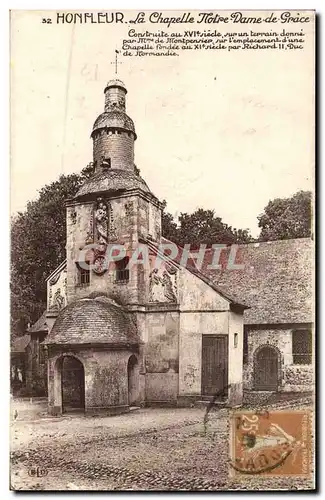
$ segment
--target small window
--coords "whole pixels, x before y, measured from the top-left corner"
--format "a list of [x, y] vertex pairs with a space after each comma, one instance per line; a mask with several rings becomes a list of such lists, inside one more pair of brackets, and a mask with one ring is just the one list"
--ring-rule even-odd
[[311, 364], [312, 360], [312, 334], [310, 330], [296, 330], [292, 332], [292, 346], [293, 364]]
[[83, 264], [84, 263], [77, 263], [78, 275], [78, 285], [88, 285], [90, 282], [90, 263], [91, 262], [87, 261]]
[[124, 257], [123, 259], [116, 261], [116, 281], [120, 281], [118, 282], [125, 281], [123, 282], [129, 281], [129, 269], [127, 269], [127, 267], [129, 263], [129, 257]]
[[234, 348], [237, 348], [238, 346], [238, 333], [234, 333]]
[[248, 361], [248, 332], [244, 330], [243, 343], [243, 364], [246, 364]]
[[103, 170], [107, 170], [111, 168], [111, 158], [108, 158], [102, 157], [101, 166]]

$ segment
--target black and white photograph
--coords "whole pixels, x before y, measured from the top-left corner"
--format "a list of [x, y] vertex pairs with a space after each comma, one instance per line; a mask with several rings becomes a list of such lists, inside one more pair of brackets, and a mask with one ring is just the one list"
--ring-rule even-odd
[[159, 492], [290, 491], [315, 489], [315, 135], [315, 10], [199, 10], [192, 10], [10, 10], [10, 489], [14, 491], [146, 491]]

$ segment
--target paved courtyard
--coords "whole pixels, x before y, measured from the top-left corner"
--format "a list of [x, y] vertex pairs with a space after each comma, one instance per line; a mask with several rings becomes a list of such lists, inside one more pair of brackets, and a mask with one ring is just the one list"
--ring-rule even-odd
[[[313, 487], [311, 482], [303, 479], [263, 478], [257, 475], [250, 476], [240, 483], [229, 477], [229, 420], [231, 411], [223, 408], [211, 411], [204, 424], [206, 408], [170, 409], [140, 409], [123, 415], [111, 417], [85, 417], [78, 414], [55, 418], [47, 417], [45, 402], [34, 402], [13, 400], [11, 408], [12, 415], [11, 432], [11, 488], [17, 490], [196, 490], [253, 489], [309, 489]], [[268, 409], [285, 408], [305, 408], [311, 406], [311, 397], [305, 395], [285, 401], [268, 399]], [[254, 399], [246, 404], [257, 406]]]

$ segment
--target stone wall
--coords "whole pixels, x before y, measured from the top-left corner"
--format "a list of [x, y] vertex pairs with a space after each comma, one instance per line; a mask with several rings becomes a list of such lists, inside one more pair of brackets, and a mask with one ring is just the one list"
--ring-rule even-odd
[[[219, 335], [228, 335], [228, 400], [229, 404], [239, 404], [242, 399], [242, 385], [241, 381], [243, 348], [243, 315], [230, 312], [230, 303], [208, 285], [185, 269], [180, 269], [179, 274], [180, 329], [179, 395], [181, 399], [190, 398], [201, 395], [202, 357], [202, 335]], [[237, 332], [237, 346], [235, 348], [234, 337]]]
[[179, 352], [179, 313], [176, 311], [171, 311], [159, 310], [159, 305], [157, 305], [154, 311], [147, 313], [145, 317], [145, 344], [143, 350], [145, 362], [145, 398], [148, 403], [153, 402], [176, 402], [178, 393]]
[[284, 390], [293, 392], [298, 391], [304, 391], [302, 392], [313, 390], [314, 384], [314, 369], [312, 365], [292, 365], [285, 368], [285, 379]]
[[[81, 348], [77, 350], [70, 348], [63, 351], [52, 351], [49, 357], [48, 370], [48, 383], [49, 409], [50, 413], [58, 414], [62, 412], [61, 375], [61, 366], [62, 356], [73, 356], [81, 362], [84, 368], [85, 388], [85, 409], [86, 413], [96, 413], [107, 410], [112, 411], [116, 409], [117, 411], [127, 409], [129, 403], [128, 398], [128, 361], [130, 356], [134, 355], [139, 359], [138, 353], [134, 353], [124, 350], [120, 350], [104, 349], [100, 350]], [[140, 400], [140, 395], [134, 399]]]
[[31, 339], [26, 349], [26, 384], [27, 394], [33, 396], [47, 396], [47, 379], [46, 375], [47, 367], [47, 355], [42, 342], [45, 337], [46, 333], [40, 333], [39, 335], [35, 333], [31, 335]]
[[216, 313], [202, 310], [194, 312], [182, 312], [180, 320], [180, 362], [179, 385], [179, 392], [180, 396], [191, 395], [201, 395], [201, 389], [202, 355], [202, 335], [207, 334], [224, 334], [228, 335], [228, 311], [220, 312]]
[[[92, 260], [92, 252], [86, 252], [85, 248], [92, 243], [96, 243], [96, 223], [94, 219], [95, 201], [72, 204], [67, 207], [67, 302], [87, 296], [93, 292], [98, 293], [102, 292], [110, 294], [122, 303], [133, 304], [144, 303], [148, 301], [149, 266], [144, 264], [130, 263], [129, 282], [116, 282], [116, 264], [111, 261], [107, 270], [104, 274], [98, 275], [91, 270], [89, 284], [79, 285], [78, 280], [78, 270], [76, 262], [87, 259]], [[109, 243], [123, 245], [126, 250], [126, 255], [130, 258], [134, 256], [134, 262], [141, 259], [140, 251], [145, 248], [144, 244], [139, 245], [139, 238], [146, 238], [149, 234], [149, 220], [153, 239], [159, 238], [161, 230], [161, 212], [160, 208], [140, 196], [133, 195], [110, 198], [105, 200], [109, 205]], [[146, 252], [142, 252], [142, 257], [146, 260]]]
[[244, 365], [243, 379], [244, 383], [244, 389], [249, 390], [254, 390], [254, 356], [258, 348], [265, 346], [275, 347], [279, 354], [278, 391], [305, 391], [313, 389], [313, 369], [312, 365], [293, 365], [292, 346], [292, 332], [296, 328], [288, 328], [258, 329], [246, 327], [248, 339], [248, 354], [247, 361]]
[[229, 396], [228, 403], [231, 405], [241, 404], [243, 395], [243, 318], [243, 314], [236, 313], [231, 311], [229, 314], [229, 328], [228, 337], [229, 341], [228, 343], [229, 355], [228, 372]]
[[111, 130], [103, 129], [97, 131], [93, 139], [93, 154], [94, 162], [96, 161], [99, 166], [103, 155], [105, 159], [111, 158], [111, 168], [116, 169], [128, 170], [132, 172], [134, 171], [134, 137], [133, 133], [115, 129]]

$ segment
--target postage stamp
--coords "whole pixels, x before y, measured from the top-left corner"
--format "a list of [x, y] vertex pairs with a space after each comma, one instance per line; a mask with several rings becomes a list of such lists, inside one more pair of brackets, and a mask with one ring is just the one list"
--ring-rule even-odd
[[248, 475], [289, 476], [310, 477], [312, 472], [312, 413], [308, 410], [279, 410], [256, 413], [248, 411], [234, 412], [231, 417], [230, 450], [230, 472], [232, 477]]

